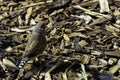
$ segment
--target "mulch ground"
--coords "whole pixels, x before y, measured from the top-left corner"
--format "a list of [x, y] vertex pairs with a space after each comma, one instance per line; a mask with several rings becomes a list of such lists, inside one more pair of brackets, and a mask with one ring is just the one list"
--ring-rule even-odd
[[[0, 0], [0, 80], [23, 80], [27, 79], [34, 80], [120, 80], [120, 7], [120, 0], [106, 0], [106, 2], [103, 0], [46, 0]], [[30, 38], [31, 32], [30, 28], [35, 26], [34, 25], [40, 21], [44, 21], [46, 24], [46, 32], [47, 46], [42, 54], [32, 59], [30, 59], [24, 67], [20, 69], [16, 68], [19, 63], [21, 55], [24, 54], [25, 49], [28, 39]]]

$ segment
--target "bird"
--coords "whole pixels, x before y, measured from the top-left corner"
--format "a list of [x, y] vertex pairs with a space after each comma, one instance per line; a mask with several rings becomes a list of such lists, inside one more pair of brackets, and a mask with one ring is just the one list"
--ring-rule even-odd
[[40, 54], [42, 54], [42, 53], [44, 50], [47, 44], [46, 38], [45, 35], [46, 37], [45, 30], [45, 25], [44, 21], [40, 21], [33, 27], [31, 36], [28, 41], [25, 49], [25, 52], [22, 54], [20, 63], [18, 64], [18, 68], [20, 68], [24, 67], [24, 66], [30, 58], [34, 57]]

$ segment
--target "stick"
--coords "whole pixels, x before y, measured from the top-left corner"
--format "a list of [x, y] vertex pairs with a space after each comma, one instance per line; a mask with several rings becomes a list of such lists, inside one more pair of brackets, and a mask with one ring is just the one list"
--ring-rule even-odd
[[78, 5], [72, 7], [85, 11], [85, 13], [90, 15], [100, 17], [98, 16], [106, 17], [104, 18], [110, 19], [112, 17], [110, 15], [106, 15], [99, 13], [91, 11], [82, 7]]
[[50, 1], [43, 2], [35, 3], [28, 5], [21, 7], [21, 9], [31, 7], [41, 5], [47, 3], [49, 3], [54, 2], [52, 0]]

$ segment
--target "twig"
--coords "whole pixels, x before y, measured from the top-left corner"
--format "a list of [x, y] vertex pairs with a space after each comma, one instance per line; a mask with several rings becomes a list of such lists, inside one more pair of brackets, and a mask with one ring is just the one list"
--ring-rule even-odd
[[[93, 21], [91, 24], [89, 24], [90, 26], [96, 25], [96, 24], [100, 24], [105, 22], [108, 21], [108, 19], [105, 18], [103, 17], [103, 18], [100, 18]], [[110, 20], [110, 19], [109, 20]]]
[[16, 27], [12, 28], [11, 27], [11, 31], [19, 32], [23, 32], [28, 31], [33, 29], [33, 27], [25, 29], [21, 29]]
[[26, 46], [26, 42], [25, 44], [21, 44], [13, 47], [13, 48], [17, 48], [24, 47]]
[[93, 16], [99, 17], [100, 16], [104, 17], [108, 19], [112, 18], [111, 17], [110, 15], [106, 15], [99, 13], [91, 11], [82, 7], [78, 5], [76, 6], [72, 6], [75, 8], [85, 11], [85, 13]]
[[0, 59], [0, 65], [6, 73], [7, 72], [8, 72], [6, 67], [2, 62]]
[[105, 53], [104, 54], [107, 56], [117, 57], [120, 58], [120, 55], [119, 52], [120, 54], [119, 50], [114, 51], [116, 50], [107, 50], [103, 52]]
[[7, 37], [12, 36], [17, 34], [19, 33], [13, 32], [15, 33], [5, 34], [0, 34], [0, 36], [5, 37]]
[[98, 1], [94, 0], [90, 0], [92, 1], [87, 1], [80, 4], [80, 6], [85, 7], [85, 6], [89, 6], [95, 3], [96, 2]]
[[57, 62], [54, 66], [47, 71], [47, 72], [51, 72], [52, 71], [61, 64], [61, 62]]
[[53, 0], [44, 2], [35, 3], [25, 6], [21, 7], [21, 9], [31, 7], [41, 5], [47, 3], [51, 3], [52, 1]]

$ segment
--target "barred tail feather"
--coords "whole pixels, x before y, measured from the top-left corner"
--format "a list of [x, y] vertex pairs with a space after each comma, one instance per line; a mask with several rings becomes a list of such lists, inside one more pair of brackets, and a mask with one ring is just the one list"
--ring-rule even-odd
[[19, 64], [18, 67], [21, 68], [24, 66], [29, 59], [29, 57], [24, 57]]

